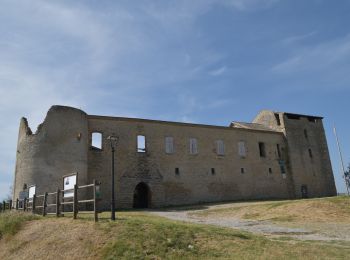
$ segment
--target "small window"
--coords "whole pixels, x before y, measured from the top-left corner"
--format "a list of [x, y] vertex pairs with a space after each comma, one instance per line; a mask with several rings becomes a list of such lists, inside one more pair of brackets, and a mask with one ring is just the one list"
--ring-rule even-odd
[[268, 174], [272, 174], [272, 168], [269, 168], [268, 172], [270, 173]]
[[98, 132], [93, 132], [91, 136], [91, 145], [92, 149], [99, 150], [103, 149], [102, 148], [102, 134]]
[[195, 138], [190, 138], [190, 154], [198, 154], [198, 150], [197, 139]]
[[304, 129], [304, 136], [307, 140], [308, 138], [308, 133], [306, 129]]
[[313, 123], [317, 123], [318, 119], [314, 117], [308, 117], [308, 121]]
[[277, 151], [277, 155], [280, 160], [281, 157], [281, 151], [280, 146], [278, 143], [276, 146]]
[[211, 168], [211, 174], [214, 175], [215, 175], [215, 168]]
[[280, 169], [282, 174], [285, 174], [286, 173], [285, 166], [282, 164], [280, 164]]
[[32, 186], [30, 186], [28, 192], [28, 198], [31, 199], [33, 198], [36, 193], [36, 186], [34, 185]]
[[238, 153], [240, 157], [246, 157], [246, 149], [245, 142], [243, 141], [239, 141], [238, 144]]
[[309, 148], [308, 151], [310, 159], [311, 158], [313, 158], [312, 150]]
[[175, 168], [175, 174], [178, 175], [180, 174], [179, 168]]
[[224, 141], [222, 140], [217, 140], [216, 143], [216, 149], [217, 155], [223, 156], [225, 154], [225, 150]]
[[138, 135], [137, 138], [137, 152], [141, 153], [145, 153], [146, 151], [146, 141], [145, 136], [141, 135]]
[[165, 137], [165, 151], [167, 154], [171, 154], [174, 153], [174, 144], [173, 137]]
[[241, 174], [244, 174], [245, 172], [245, 168], [241, 168], [240, 170]]
[[281, 125], [280, 118], [279, 114], [277, 113], [273, 114], [275, 115], [275, 120], [276, 118], [277, 125]]
[[260, 157], [266, 157], [265, 144], [266, 143], [260, 142], [259, 143], [259, 151]]

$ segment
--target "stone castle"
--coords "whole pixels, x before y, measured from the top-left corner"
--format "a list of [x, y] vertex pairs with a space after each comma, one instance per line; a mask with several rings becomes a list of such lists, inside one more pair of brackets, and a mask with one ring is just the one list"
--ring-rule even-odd
[[18, 198], [31, 187], [35, 187], [36, 195], [64, 188], [64, 175], [73, 174], [78, 185], [91, 184], [93, 179], [100, 181], [101, 199], [99, 203], [100, 209], [109, 209], [111, 193], [111, 148], [107, 137], [113, 135], [118, 137], [115, 158], [115, 189], [116, 204], [118, 208], [146, 207], [156, 207], [219, 201], [263, 199], [288, 199], [310, 197], [335, 196], [336, 191], [325, 134], [321, 117], [271, 111], [265, 110], [260, 112], [252, 123], [232, 122], [228, 127], [130, 118], [89, 115], [76, 108], [61, 106], [52, 106], [36, 133], [32, 133], [25, 118], [21, 118], [18, 141], [13, 196], [13, 200]]

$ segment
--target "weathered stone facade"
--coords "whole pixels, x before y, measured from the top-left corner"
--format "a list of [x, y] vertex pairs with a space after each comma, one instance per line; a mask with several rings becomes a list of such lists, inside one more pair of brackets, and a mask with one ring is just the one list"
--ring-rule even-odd
[[[216, 201], [259, 199], [278, 199], [331, 196], [337, 195], [321, 117], [263, 111], [250, 123], [233, 122], [227, 127], [127, 118], [88, 115], [84, 112], [71, 107], [53, 106], [49, 111], [45, 120], [35, 134], [32, 133], [25, 118], [21, 119], [18, 142], [13, 198], [17, 199], [24, 186], [35, 185], [37, 195], [63, 187], [63, 176], [73, 172], [78, 172], [78, 185], [90, 184], [94, 178], [101, 182], [101, 200], [99, 204], [101, 209], [108, 209], [110, 204], [111, 186], [111, 149], [106, 136], [114, 135], [119, 137], [115, 158], [116, 172], [116, 203], [118, 208], [130, 208], [136, 205], [135, 200], [143, 199], [148, 207], [154, 207]], [[92, 147], [92, 135], [95, 131], [102, 134], [102, 143], [100, 149]], [[137, 152], [137, 138], [140, 134], [146, 139], [146, 148], [144, 152]]]

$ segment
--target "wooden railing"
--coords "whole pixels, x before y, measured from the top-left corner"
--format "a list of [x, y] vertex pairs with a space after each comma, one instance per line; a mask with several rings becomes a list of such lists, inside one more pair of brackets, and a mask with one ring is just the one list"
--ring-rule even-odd
[[[75, 184], [73, 189], [69, 189], [63, 190], [58, 189], [54, 192], [49, 193], [47, 192], [41, 195], [34, 194], [32, 198], [16, 199], [15, 210], [30, 211], [34, 214], [38, 214], [39, 210], [43, 216], [50, 215], [54, 215], [57, 217], [63, 216], [66, 214], [72, 213], [75, 220], [79, 214], [94, 214], [94, 219], [96, 223], [98, 220], [97, 202], [96, 191], [96, 186], [99, 184], [94, 180], [92, 184], [85, 185], [79, 186]], [[90, 199], [79, 200], [78, 195], [78, 191], [89, 188], [91, 186], [93, 190], [92, 195], [94, 196]], [[3, 201], [1, 208], [2, 211], [14, 209], [12, 207], [12, 201], [7, 202]], [[87, 204], [92, 203], [93, 210], [79, 210], [79, 204]], [[64, 196], [65, 192], [69, 192], [73, 190], [73, 196], [66, 198]], [[65, 211], [65, 205], [72, 205], [72, 211]], [[53, 201], [52, 196], [54, 196], [55, 203], [48, 203]], [[72, 199], [72, 201], [64, 201], [68, 199]], [[54, 207], [54, 210], [51, 209]]]

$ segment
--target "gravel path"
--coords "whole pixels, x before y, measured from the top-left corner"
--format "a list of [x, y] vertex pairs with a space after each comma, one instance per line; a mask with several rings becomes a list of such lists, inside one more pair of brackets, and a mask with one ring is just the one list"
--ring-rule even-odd
[[[346, 240], [350, 241], [350, 238], [347, 238], [335, 236], [329, 236], [321, 234], [302, 228], [291, 228], [279, 226], [275, 224], [268, 221], [264, 221], [246, 220], [233, 217], [219, 217], [221, 218], [215, 217], [216, 218], [194, 216], [192, 213], [199, 212], [203, 210], [185, 210], [178, 210], [150, 211], [150, 213], [160, 216], [175, 220], [203, 224], [207, 224], [238, 229], [250, 232], [257, 234], [262, 234], [268, 236], [274, 237], [287, 236], [293, 238], [304, 240], [314, 240], [325, 241], [342, 240]], [[233, 206], [231, 205], [216, 205], [212, 206], [208, 206], [208, 208], [219, 208]]]

